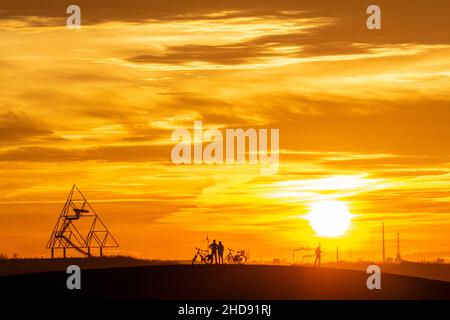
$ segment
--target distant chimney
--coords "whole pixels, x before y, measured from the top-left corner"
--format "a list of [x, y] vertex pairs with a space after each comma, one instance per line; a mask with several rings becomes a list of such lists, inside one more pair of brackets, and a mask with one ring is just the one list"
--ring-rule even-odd
[[397, 251], [396, 262], [399, 263], [402, 261], [400, 251], [400, 242], [399, 231], [397, 234]]

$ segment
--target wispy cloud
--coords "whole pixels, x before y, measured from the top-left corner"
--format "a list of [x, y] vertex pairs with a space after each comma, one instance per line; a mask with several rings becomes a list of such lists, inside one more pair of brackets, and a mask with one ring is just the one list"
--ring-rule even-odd
[[[311, 202], [323, 199], [345, 200], [355, 217], [351, 230], [343, 238], [322, 240], [324, 246], [352, 247], [355, 255], [373, 256], [380, 221], [402, 232], [405, 247], [415, 247], [414, 257], [430, 257], [429, 243], [439, 247], [438, 253], [448, 252], [448, 223], [450, 216], [449, 142], [450, 102], [448, 83], [450, 74], [449, 1], [379, 1], [383, 11], [383, 29], [372, 33], [365, 26], [366, 12], [361, 1], [247, 1], [243, 2], [185, 1], [136, 1], [131, 5], [117, 1], [77, 1], [82, 10], [82, 30], [66, 30], [66, 3], [58, 1], [0, 1], [0, 11], [2, 84], [0, 90], [0, 250], [40, 255], [49, 230], [71, 185], [76, 182], [110, 225], [125, 251], [167, 258], [182, 258], [208, 231], [232, 245], [251, 247], [253, 255], [268, 259], [278, 254], [290, 255], [291, 247], [300, 243], [315, 245], [318, 239], [304, 218]], [[192, 129], [193, 120], [202, 120], [206, 127], [280, 128], [280, 170], [276, 176], [263, 177], [255, 166], [175, 166], [170, 161], [170, 133], [175, 127]], [[184, 238], [183, 245], [171, 238], [174, 233]], [[419, 232], [424, 243], [416, 241]]]

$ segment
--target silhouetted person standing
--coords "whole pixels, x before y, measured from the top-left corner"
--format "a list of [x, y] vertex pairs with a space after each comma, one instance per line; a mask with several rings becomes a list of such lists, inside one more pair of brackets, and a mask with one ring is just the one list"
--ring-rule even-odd
[[214, 241], [213, 239], [213, 241], [209, 247], [211, 250], [211, 254], [213, 258], [215, 263], [217, 264], [218, 263], [217, 258], [217, 252], [218, 246], [215, 239]]
[[224, 247], [221, 241], [219, 241], [218, 248], [219, 263], [222, 264], [223, 264], [223, 259]]
[[316, 255], [315, 260], [314, 266], [315, 268], [317, 263], [317, 267], [320, 267], [321, 254], [322, 252], [320, 248], [320, 245], [316, 248], [315, 253], [315, 257]]

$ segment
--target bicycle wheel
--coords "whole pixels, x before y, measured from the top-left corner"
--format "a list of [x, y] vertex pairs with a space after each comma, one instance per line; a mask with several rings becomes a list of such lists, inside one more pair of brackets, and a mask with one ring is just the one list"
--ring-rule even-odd
[[198, 255], [195, 255], [192, 260], [192, 264], [194, 264], [196, 262], [197, 256]]
[[211, 255], [207, 255], [204, 260], [203, 260], [205, 264], [212, 264], [213, 262], [213, 256]]
[[233, 263], [233, 259], [231, 255], [228, 255], [225, 259], [226, 264], [231, 264]]
[[239, 255], [236, 260], [237, 260], [237, 263], [240, 264], [245, 264], [247, 260], [247, 258], [245, 256], [241, 255]]

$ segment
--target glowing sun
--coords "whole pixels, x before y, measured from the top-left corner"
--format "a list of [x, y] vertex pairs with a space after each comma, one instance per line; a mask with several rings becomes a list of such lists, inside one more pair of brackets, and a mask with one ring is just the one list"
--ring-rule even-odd
[[315, 203], [311, 206], [311, 210], [308, 216], [308, 219], [313, 230], [320, 236], [332, 237], [344, 234], [350, 226], [352, 216], [351, 215], [345, 203], [338, 201], [324, 201]]

